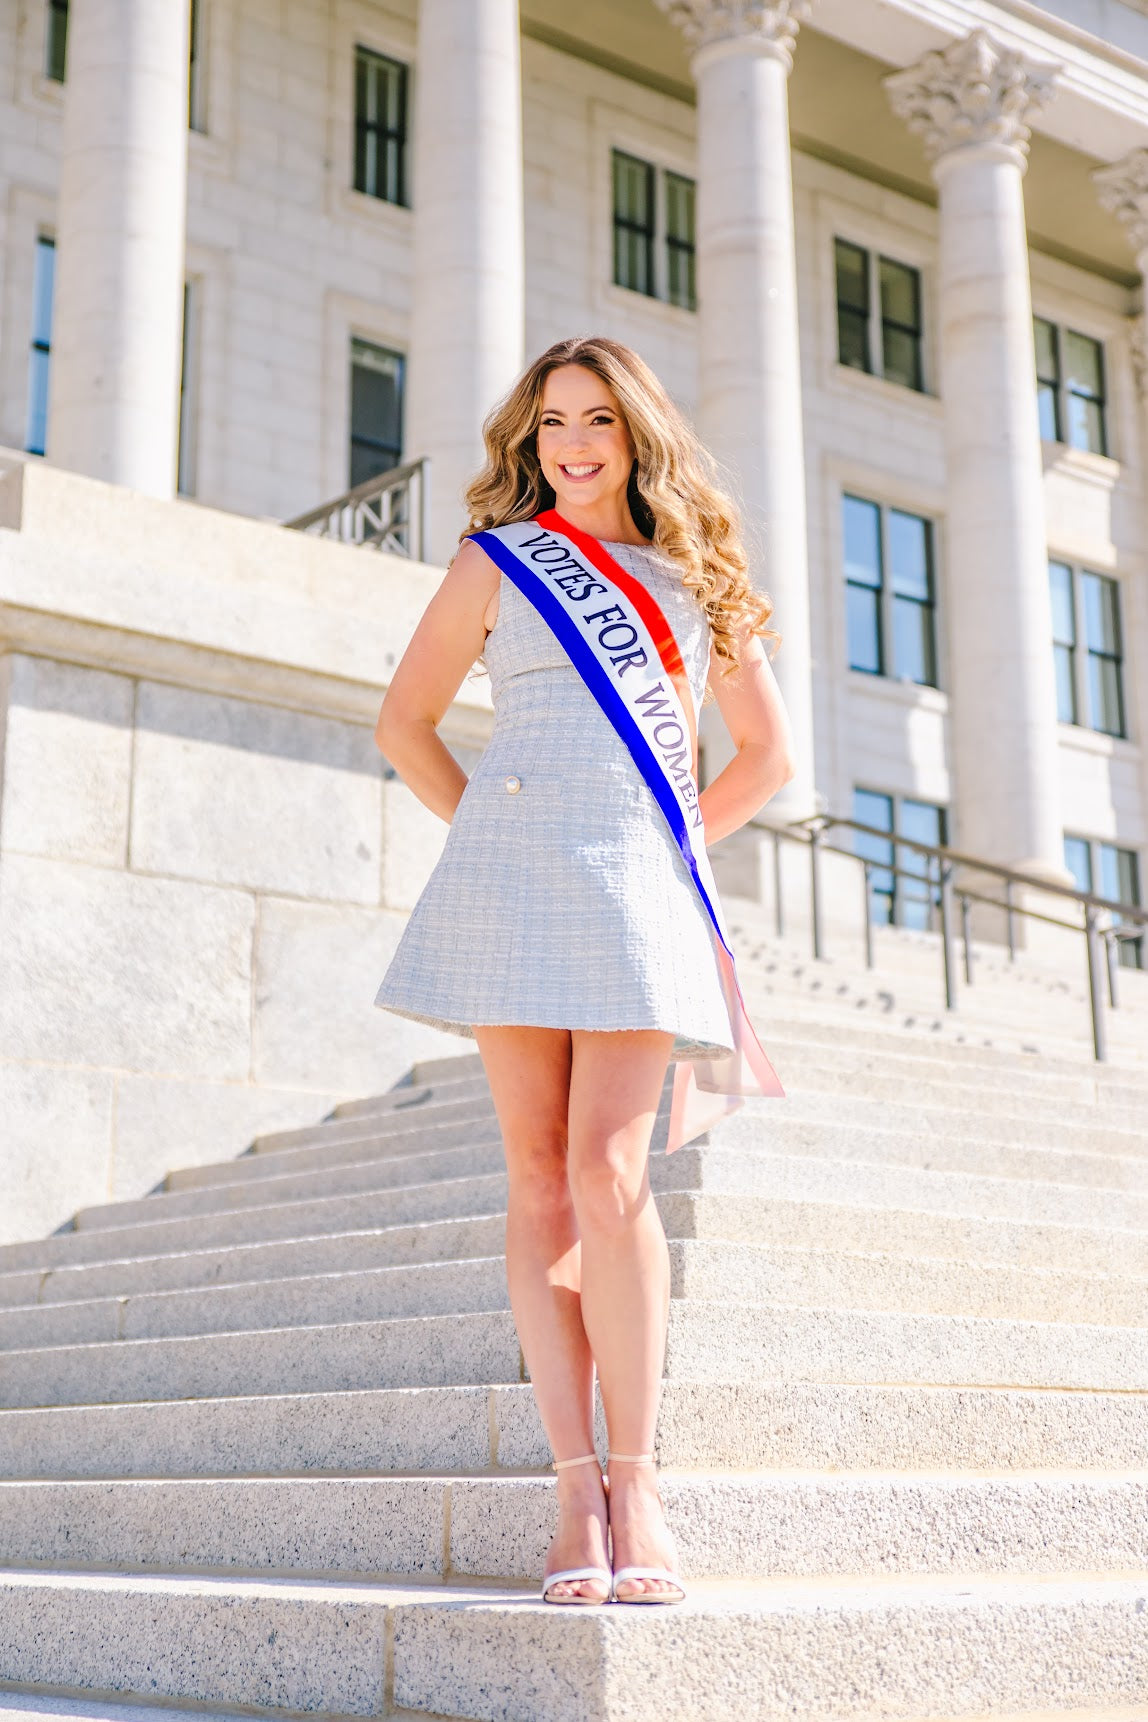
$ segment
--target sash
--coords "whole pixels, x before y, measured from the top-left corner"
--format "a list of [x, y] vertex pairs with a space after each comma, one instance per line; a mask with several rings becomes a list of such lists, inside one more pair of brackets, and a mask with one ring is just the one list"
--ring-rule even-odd
[[747, 1014], [704, 839], [697, 781], [697, 712], [692, 688], [671, 626], [650, 592], [611, 557], [602, 544], [551, 509], [530, 520], [470, 534], [531, 604], [554, 634], [590, 693], [623, 742], [662, 812], [709, 922], [719, 977], [728, 1013], [732, 1052], [676, 1061], [666, 1153], [672, 1152], [739, 1107], [745, 1096], [784, 1096], [781, 1082], [758, 1039]]

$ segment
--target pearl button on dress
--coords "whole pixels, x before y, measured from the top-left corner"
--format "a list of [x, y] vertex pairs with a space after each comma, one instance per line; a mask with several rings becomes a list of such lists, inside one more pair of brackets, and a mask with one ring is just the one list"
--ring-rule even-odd
[[505, 787], [508, 793], [517, 793], [521, 787], [521, 781], [516, 775], [509, 775], [505, 780]]

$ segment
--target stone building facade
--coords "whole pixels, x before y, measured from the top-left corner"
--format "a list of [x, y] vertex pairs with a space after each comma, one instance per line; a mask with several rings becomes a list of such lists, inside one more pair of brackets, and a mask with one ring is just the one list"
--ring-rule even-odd
[[[395, 1075], [415, 1043], [392, 1027], [384, 1046], [363, 991], [440, 837], [372, 752], [369, 727], [386, 672], [460, 530], [459, 489], [480, 455], [479, 422], [528, 356], [570, 332], [603, 331], [637, 346], [698, 423], [743, 504], [758, 583], [772, 595], [784, 644], [774, 660], [803, 766], [766, 815], [850, 814], [891, 834], [868, 841], [880, 861], [898, 831], [1135, 901], [1148, 865], [1148, 405], [1140, 282], [1148, 250], [1148, 3], [1131, 0], [631, 0], [250, 0], [0, 0], [0, 467], [0, 642], [5, 733], [0, 829], [0, 1078], [8, 1136], [34, 1184], [66, 1117], [76, 1134], [40, 1220], [156, 1175], [168, 1160], [241, 1144], [260, 1123], [312, 1116], [319, 1101]], [[315, 543], [274, 529], [373, 470], [430, 457], [430, 545], [426, 567]], [[476, 681], [451, 716], [460, 750], [481, 745], [485, 694]], [[335, 925], [360, 987], [313, 991]], [[924, 892], [877, 876], [879, 912], [917, 925]], [[171, 1011], [167, 939], [187, 1008]], [[155, 990], [126, 1012], [141, 962]], [[707, 768], [721, 765], [722, 736], [709, 731]]]

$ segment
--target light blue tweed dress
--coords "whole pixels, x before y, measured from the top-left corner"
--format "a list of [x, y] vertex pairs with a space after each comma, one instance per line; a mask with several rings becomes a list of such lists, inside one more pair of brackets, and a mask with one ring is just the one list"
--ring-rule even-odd
[[[650, 790], [551, 631], [506, 574], [501, 575], [497, 623], [487, 637], [483, 659], [489, 671], [494, 712], [492, 735], [463, 792], [438, 861], [409, 918], [376, 996], [375, 1005], [463, 1036], [475, 1025], [510, 1024], [601, 1030], [655, 1028], [675, 1033], [675, 1060], [731, 1048], [731, 1035], [707, 916]], [[608, 550], [657, 600], [672, 627], [698, 702], [707, 678], [710, 648], [709, 620], [672, 561], [649, 547], [610, 542]], [[507, 778], [519, 779], [518, 792], [507, 790]]]

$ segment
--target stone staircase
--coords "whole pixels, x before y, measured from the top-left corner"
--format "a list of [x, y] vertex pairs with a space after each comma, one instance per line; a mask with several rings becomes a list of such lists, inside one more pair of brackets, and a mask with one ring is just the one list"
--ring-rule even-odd
[[427, 1060], [390, 1094], [342, 1105], [321, 1124], [260, 1139], [240, 1158], [172, 1173], [155, 1194], [78, 1213], [72, 1231], [0, 1251], [0, 1721], [51, 1715], [133, 1722], [160, 1708], [223, 1715], [406, 1716], [568, 1722], [1009, 1718], [1148, 1719], [1148, 975], [1125, 973], [1109, 1065], [1091, 1063], [1082, 985], [985, 952], [975, 993], [952, 1019], [940, 1010], [936, 946], [925, 936], [881, 933], [875, 972], [840, 957], [818, 964], [770, 936], [754, 904], [730, 904], [747, 998], [789, 1097], [749, 1104], [702, 1143], [650, 1162], [672, 1253], [673, 1297], [658, 1445], [664, 1498], [692, 1595], [682, 1608], [557, 1609], [534, 1601], [553, 1516], [553, 1479], [509, 1311], [501, 1249], [505, 1195], [499, 1136], [477, 1058]]

